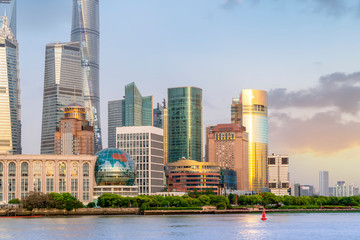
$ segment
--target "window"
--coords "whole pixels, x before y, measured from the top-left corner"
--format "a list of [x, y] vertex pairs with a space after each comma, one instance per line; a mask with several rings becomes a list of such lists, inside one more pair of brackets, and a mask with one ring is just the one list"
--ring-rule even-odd
[[275, 158], [269, 158], [268, 161], [269, 166], [270, 165], [274, 165], [275, 163]]
[[60, 162], [59, 165], [59, 177], [66, 177], [66, 163], [64, 162]]
[[48, 178], [46, 180], [46, 193], [49, 193], [54, 192], [54, 179]]
[[84, 163], [83, 166], [83, 177], [89, 177], [89, 170], [90, 172], [89, 168], [89, 164], [88, 163]]
[[4, 164], [0, 163], [0, 177], [3, 177], [3, 165]]
[[29, 175], [29, 167], [28, 163], [24, 162], [21, 164], [21, 177], [28, 177]]
[[269, 183], [269, 188], [276, 188], [276, 183]]
[[62, 193], [66, 192], [66, 179], [59, 179], [59, 192]]
[[47, 161], [49, 162], [46, 162], [45, 167], [46, 165], [46, 177], [54, 177], [55, 167], [55, 163], [51, 161]]
[[16, 166], [14, 162], [11, 162], [9, 165], [8, 176], [11, 177], [16, 177]]
[[288, 164], [288, 158], [282, 158], [282, 164]]
[[78, 167], [77, 163], [73, 162], [72, 164], [71, 162], [71, 177], [78, 177]]
[[88, 192], [90, 189], [90, 184], [89, 179], [83, 179], [83, 190], [84, 192]]

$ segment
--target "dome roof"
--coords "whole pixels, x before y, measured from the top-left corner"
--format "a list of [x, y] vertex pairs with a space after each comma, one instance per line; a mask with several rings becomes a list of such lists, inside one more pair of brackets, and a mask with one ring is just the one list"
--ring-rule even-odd
[[129, 154], [119, 149], [113, 148], [109, 148], [101, 151], [96, 154], [97, 158], [95, 166], [95, 180], [98, 186], [105, 185], [125, 185], [130, 186], [134, 185], [135, 180], [136, 176], [136, 171], [134, 162]]
[[73, 108], [71, 107], [78, 108], [84, 108], [84, 106], [82, 106], [82, 105], [75, 102], [72, 103], [67, 105], [66, 108]]

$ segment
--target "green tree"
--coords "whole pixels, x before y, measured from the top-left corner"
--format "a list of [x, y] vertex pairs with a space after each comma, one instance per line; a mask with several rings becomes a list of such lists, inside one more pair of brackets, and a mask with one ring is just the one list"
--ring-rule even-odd
[[7, 203], [12, 204], [20, 204], [20, 200], [16, 198], [11, 200]]

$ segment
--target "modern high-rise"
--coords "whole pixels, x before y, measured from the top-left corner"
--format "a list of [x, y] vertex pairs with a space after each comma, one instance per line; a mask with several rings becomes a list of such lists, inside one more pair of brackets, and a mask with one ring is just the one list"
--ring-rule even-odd
[[117, 144], [117, 148], [121, 149], [129, 154], [135, 162], [137, 174], [136, 180], [136, 184], [139, 188], [139, 194], [150, 195], [163, 190], [164, 186], [164, 170], [163, 147], [163, 130], [152, 126], [134, 126], [130, 127], [120, 127], [116, 128]]
[[94, 155], [94, 139], [93, 128], [85, 118], [86, 111], [84, 107], [78, 104], [74, 103], [70, 105], [63, 108], [64, 114], [64, 118], [60, 120], [59, 127], [55, 133], [55, 155]]
[[289, 166], [289, 160], [288, 156], [284, 155], [277, 155], [273, 154], [273, 155], [268, 156], [268, 162], [269, 184], [269, 188], [272, 193], [276, 195], [289, 195], [289, 170], [288, 172]]
[[84, 101], [84, 106], [88, 109], [86, 118], [94, 128], [95, 140], [95, 153], [102, 149], [101, 127], [100, 120], [100, 107], [99, 84], [99, 40], [100, 36], [99, 27], [99, 0], [73, 0], [73, 12], [72, 21], [71, 42], [80, 42], [80, 46], [82, 69], [82, 78]]
[[0, 69], [1, 67], [0, 75], [0, 154], [22, 154], [21, 139], [21, 116], [20, 93], [20, 85], [18, 61], [18, 44], [15, 36], [8, 25], [7, 16], [3, 17], [2, 16], [3, 22], [0, 33]]
[[75, 42], [70, 43], [58, 43], [48, 44], [46, 48], [45, 71], [44, 82], [43, 109], [42, 118], [41, 149], [41, 154], [55, 154], [54, 141], [54, 135], [56, 130], [59, 125], [60, 119], [64, 117], [64, 112], [60, 109], [76, 101], [79, 104], [83, 105], [83, 91], [81, 68], [81, 63], [80, 44]]
[[322, 196], [329, 196], [329, 172], [327, 171], [320, 171], [319, 174], [319, 195]]
[[164, 164], [167, 164], [168, 154], [168, 129], [168, 109], [166, 105], [166, 100], [164, 99], [162, 106], [159, 102], [157, 105], [157, 108], [154, 109], [154, 127], [162, 128], [164, 131]]
[[259, 192], [268, 187], [268, 170], [267, 166], [268, 146], [268, 112], [267, 93], [266, 91], [250, 89], [243, 89], [239, 101], [241, 112], [236, 116], [241, 116], [241, 121], [249, 135], [249, 190]]
[[168, 91], [168, 163], [172, 163], [184, 158], [202, 162], [203, 151], [202, 120], [202, 89], [188, 86], [188, 87], [169, 88]]
[[242, 113], [241, 109], [240, 98], [234, 98], [232, 99], [231, 110], [231, 123], [234, 123], [242, 125]]
[[[5, 14], [8, 18], [8, 25], [11, 29], [11, 30], [15, 37], [16, 37], [17, 33], [16, 28], [17, 27], [16, 24], [17, 24], [16, 17], [17, 12], [16, 5], [17, 5], [16, 0], [0, 0], [0, 15], [5, 16]], [[1, 19], [0, 17], [0, 26], [2, 25], [3, 21], [2, 17]]]
[[123, 126], [123, 119], [125, 107], [124, 109], [125, 100], [114, 100], [108, 102], [108, 148], [116, 148], [116, 127], [120, 127]]
[[125, 86], [125, 95], [124, 99], [120, 100], [108, 101], [108, 144], [109, 148], [114, 148], [116, 145], [116, 141], [115, 137], [116, 133], [116, 127], [131, 126], [153, 126], [153, 96], [143, 97], [134, 82]]
[[215, 126], [208, 127], [207, 138], [207, 150], [208, 162], [216, 163], [222, 168], [236, 171], [237, 186], [237, 190], [243, 190], [247, 191], [249, 188], [249, 179], [248, 174], [249, 174], [248, 151], [248, 135], [246, 132], [244, 127], [242, 127], [238, 124], [219, 124]]

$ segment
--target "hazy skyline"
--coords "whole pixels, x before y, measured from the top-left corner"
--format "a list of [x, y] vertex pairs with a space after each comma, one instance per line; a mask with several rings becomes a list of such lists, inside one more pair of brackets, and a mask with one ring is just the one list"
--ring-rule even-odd
[[[230, 122], [230, 112], [231, 98], [238, 97], [243, 88], [269, 90], [269, 153], [290, 154], [290, 182], [299, 181], [303, 184], [318, 184], [318, 170], [329, 170], [330, 186], [340, 179], [360, 184], [356, 168], [360, 167], [359, 159], [360, 148], [356, 130], [360, 128], [359, 104], [360, 92], [359, 54], [360, 48], [360, 30], [357, 25], [360, 21], [360, 2], [336, 0], [271, 1], [257, 0], [219, 0], [145, 1], [101, 0], [100, 5], [100, 70], [100, 85], [101, 111], [104, 146], [107, 147], [107, 101], [123, 98], [125, 85], [134, 81], [144, 95], [154, 95], [154, 105], [166, 97], [167, 88], [190, 85], [203, 88], [204, 116], [204, 125]], [[42, 102], [44, 75], [45, 47], [48, 42], [66, 42], [70, 40], [72, 8], [72, 0], [38, 0], [32, 1], [18, 0], [17, 28], [20, 56], [20, 70], [23, 136], [23, 153], [28, 154], [39, 154], [40, 148]]]

